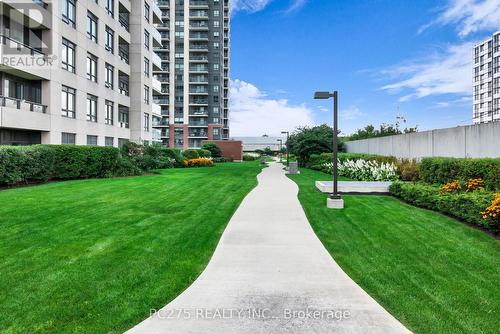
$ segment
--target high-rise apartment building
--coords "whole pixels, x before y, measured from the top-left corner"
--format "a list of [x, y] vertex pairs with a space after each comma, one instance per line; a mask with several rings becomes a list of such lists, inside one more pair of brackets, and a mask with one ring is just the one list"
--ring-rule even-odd
[[0, 144], [22, 145], [40, 143], [57, 144], [104, 145], [118, 146], [128, 140], [149, 143], [155, 141], [182, 148], [199, 146], [201, 139], [217, 139], [228, 135], [227, 118], [227, 91], [229, 64], [229, 15], [228, 0], [189, 1], [131, 0], [0, 0]]
[[228, 113], [229, 63], [229, 0], [158, 0], [157, 3], [162, 12], [162, 23], [158, 26], [162, 39], [162, 46], [155, 49], [162, 62], [161, 69], [153, 71], [162, 85], [161, 93], [154, 93], [153, 100], [161, 106], [162, 121], [155, 125], [161, 131], [160, 135], [163, 143], [171, 147], [184, 148], [200, 148], [202, 140], [216, 140], [229, 138]]
[[484, 123], [500, 120], [500, 30], [489, 39], [481, 43], [474, 46], [474, 58], [473, 62], [474, 66], [473, 91], [473, 123]]

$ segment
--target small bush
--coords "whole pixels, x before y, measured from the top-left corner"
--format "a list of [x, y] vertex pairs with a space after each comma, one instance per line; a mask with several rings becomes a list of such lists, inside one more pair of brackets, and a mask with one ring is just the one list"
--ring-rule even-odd
[[212, 158], [212, 161], [215, 163], [222, 163], [231, 162], [232, 160], [227, 158], [221, 157], [217, 157], [219, 158]]
[[13, 147], [0, 147], [0, 184], [5, 184], [9, 185], [24, 181], [24, 177], [22, 167], [24, 163], [24, 156], [21, 150]]
[[496, 233], [498, 232], [498, 226], [496, 227], [484, 219], [482, 214], [490, 204], [494, 197], [493, 193], [485, 191], [480, 191], [469, 193], [442, 193], [440, 187], [421, 183], [407, 183], [395, 182], [390, 187], [391, 194], [407, 202], [417, 206], [445, 213], [465, 222], [486, 228]]
[[419, 163], [417, 160], [411, 159], [398, 159], [396, 162], [397, 172], [400, 179], [404, 181], [418, 181], [420, 177], [419, 174]]
[[245, 154], [243, 156], [243, 161], [254, 161], [258, 159], [258, 157], [253, 155]]
[[198, 154], [200, 158], [210, 158], [212, 157], [211, 152], [211, 151], [204, 149], [197, 149]]
[[198, 158], [194, 159], [189, 159], [184, 161], [184, 166], [187, 167], [209, 167], [214, 166], [214, 162], [210, 159], [204, 158]]
[[207, 150], [211, 152], [211, 157], [213, 158], [217, 158], [222, 157], [222, 152], [219, 146], [215, 143], [207, 143], [203, 145], [202, 144], [202, 149], [203, 149]]
[[470, 179], [481, 178], [484, 182], [484, 188], [492, 190], [496, 190], [500, 189], [500, 158], [494, 159], [444, 158], [423, 158], [420, 164], [420, 176], [422, 181], [431, 184], [444, 184], [453, 180], [458, 180], [465, 182]]
[[183, 161], [185, 160], [180, 150], [176, 148], [165, 148], [163, 152], [164, 152], [164, 154], [174, 162], [174, 167], [183, 167]]
[[182, 154], [185, 158], [189, 160], [196, 159], [200, 157], [198, 151], [195, 149], [187, 149], [182, 152]]

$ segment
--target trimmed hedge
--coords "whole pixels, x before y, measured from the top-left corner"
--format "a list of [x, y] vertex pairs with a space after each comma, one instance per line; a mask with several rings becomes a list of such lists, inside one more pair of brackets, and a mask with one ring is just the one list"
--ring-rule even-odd
[[486, 220], [482, 219], [482, 212], [490, 205], [494, 197], [493, 193], [485, 191], [478, 191], [469, 193], [465, 193], [452, 194], [442, 193], [440, 187], [419, 183], [407, 183], [395, 182], [390, 187], [391, 194], [411, 204], [421, 207], [441, 212], [454, 217], [460, 220], [488, 229], [495, 233], [499, 233], [499, 225], [493, 225]]
[[195, 150], [197, 151], [200, 158], [211, 158], [212, 156], [212, 155], [211, 151], [204, 149], [199, 149]]
[[500, 158], [492, 159], [485, 158], [481, 159], [461, 158], [423, 158], [420, 163], [420, 177], [422, 181], [431, 184], [444, 184], [454, 180], [466, 181], [473, 178], [482, 178], [484, 182], [485, 188], [492, 190], [496, 190], [500, 189]]
[[32, 146], [21, 147], [3, 146], [0, 147], [0, 184], [7, 185], [11, 185], [23, 182], [27, 183], [32, 182], [45, 182], [51, 179], [101, 178], [114, 176], [118, 168], [121, 164], [121, 157], [120, 152], [117, 148], [109, 147], [85, 146], [61, 145], [36, 145]]
[[207, 143], [203, 145], [202, 144], [202, 149], [207, 150], [211, 152], [211, 157], [214, 158], [218, 158], [222, 157], [222, 151], [219, 146], [215, 143], [211, 142], [212, 143]]

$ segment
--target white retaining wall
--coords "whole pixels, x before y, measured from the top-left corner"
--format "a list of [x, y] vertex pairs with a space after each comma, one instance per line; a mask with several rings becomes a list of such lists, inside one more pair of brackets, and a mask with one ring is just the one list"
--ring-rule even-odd
[[417, 158], [438, 156], [445, 157], [457, 157], [461, 158], [466, 157], [476, 158], [487, 157], [500, 157], [500, 122], [493, 122], [489, 123], [433, 130], [414, 133], [352, 141], [345, 143], [346, 151], [353, 153], [365, 153], [390, 156], [394, 156], [400, 158]]

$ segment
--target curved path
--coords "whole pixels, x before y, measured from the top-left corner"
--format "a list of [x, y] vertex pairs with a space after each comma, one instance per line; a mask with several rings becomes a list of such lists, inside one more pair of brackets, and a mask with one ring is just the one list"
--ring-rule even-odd
[[243, 201], [229, 223], [207, 268], [187, 290], [162, 309], [126, 333], [133, 334], [180, 333], [215, 333], [219, 334], [258, 333], [409, 333], [409, 331], [377, 303], [344, 273], [328, 253], [312, 230], [297, 198], [298, 186], [284, 175], [281, 164], [273, 163], [258, 176], [259, 184]]

